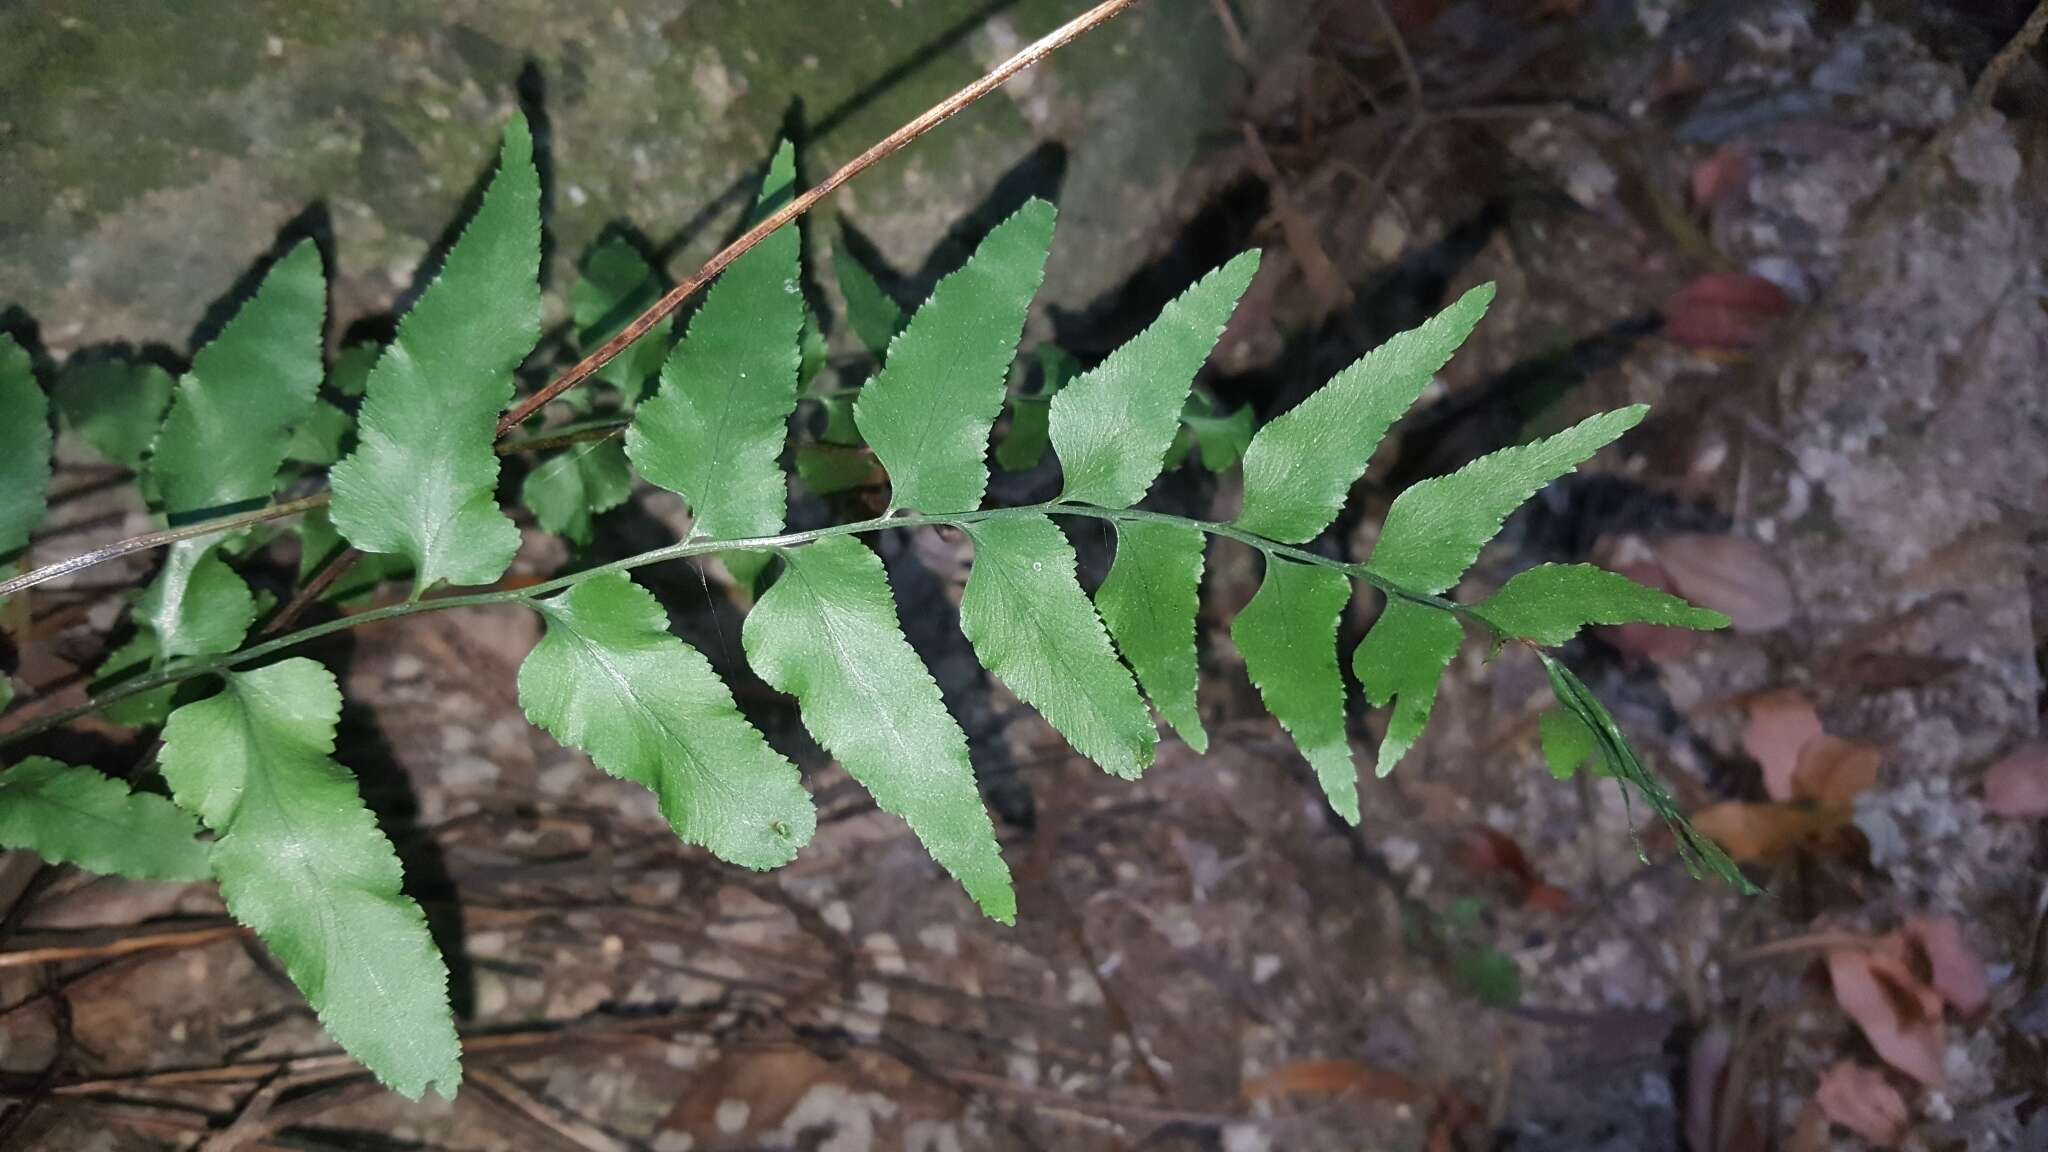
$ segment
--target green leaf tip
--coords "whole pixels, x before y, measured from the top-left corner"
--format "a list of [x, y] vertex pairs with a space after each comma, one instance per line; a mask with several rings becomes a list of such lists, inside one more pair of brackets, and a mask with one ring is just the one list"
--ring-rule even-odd
[[749, 664], [768, 685], [797, 697], [804, 726], [874, 797], [879, 807], [903, 818], [936, 861], [955, 877], [988, 916], [1007, 925], [1015, 922], [1016, 897], [969, 760], [966, 737], [946, 709], [936, 682], [904, 637], [882, 562], [859, 540], [844, 536], [824, 539], [784, 553], [785, 571], [745, 617], [742, 640]]
[[[783, 526], [788, 486], [779, 462], [797, 399], [804, 306], [799, 284], [801, 241], [794, 222], [782, 227], [733, 262], [717, 280], [664, 364], [658, 393], [639, 408], [626, 435], [626, 453], [643, 478], [685, 497], [694, 517], [691, 535], [723, 540], [773, 534]], [[793, 155], [785, 143], [772, 164], [757, 205], [757, 215], [767, 215], [773, 202], [787, 197], [794, 183]]]
[[267, 269], [256, 290], [214, 338], [195, 353], [190, 370], [178, 380], [148, 466], [164, 510], [174, 519], [199, 518], [269, 499], [296, 430], [312, 412], [324, 374], [323, 351], [327, 280], [316, 243], [303, 239]]
[[1058, 526], [1043, 514], [1028, 513], [986, 520], [966, 526], [976, 551], [960, 606], [961, 627], [981, 663], [1020, 700], [1038, 711], [1076, 750], [1113, 775], [1136, 780], [1153, 761], [1158, 733], [1130, 673], [1118, 659], [1100, 617], [1075, 578], [1076, 554]]
[[49, 415], [49, 403], [36, 378], [30, 354], [10, 336], [0, 332], [0, 566], [5, 566], [26, 547], [45, 511], [52, 470], [52, 437]]
[[1377, 754], [1376, 775], [1384, 779], [1420, 737], [1431, 713], [1441, 677], [1460, 648], [1464, 634], [1458, 619], [1447, 611], [1391, 595], [1381, 615], [1353, 654], [1353, 670], [1369, 702], [1376, 707], [1395, 704]]
[[87, 767], [74, 767], [46, 757], [29, 757], [0, 776], [0, 848], [33, 851], [50, 862], [69, 863], [92, 872], [144, 880], [199, 881], [211, 877], [206, 845], [197, 839], [198, 822], [162, 796], [130, 791], [128, 786]]
[[1439, 594], [1456, 583], [1501, 528], [1507, 516], [1547, 484], [1571, 471], [1642, 420], [1648, 406], [1636, 405], [1592, 417], [1552, 437], [1500, 450], [1482, 457], [1448, 475], [1422, 481], [1401, 492], [1391, 505], [1367, 568], [1376, 575], [1412, 593]]
[[1205, 539], [1200, 531], [1188, 526], [1131, 520], [1117, 525], [1115, 557], [1110, 572], [1098, 589], [1094, 602], [1106, 628], [1156, 709], [1193, 750], [1205, 753], [1209, 744], [1197, 704], [1199, 669], [1195, 644], [1199, 584], [1204, 562]]
[[1729, 619], [1720, 613], [1697, 608], [1677, 597], [1637, 583], [1620, 574], [1589, 565], [1544, 564], [1515, 575], [1497, 592], [1474, 610], [1504, 635], [1552, 647], [1569, 641], [1583, 626], [1637, 623], [1698, 630], [1715, 630], [1729, 627]]
[[1356, 769], [1345, 727], [1345, 689], [1337, 663], [1337, 627], [1351, 591], [1349, 578], [1334, 570], [1269, 556], [1261, 587], [1232, 623], [1231, 635], [1266, 706], [1309, 761], [1333, 809], [1350, 825], [1360, 820]]
[[1260, 428], [1244, 451], [1244, 500], [1237, 526], [1272, 539], [1298, 544], [1312, 540], [1334, 521], [1388, 429], [1418, 398], [1482, 318], [1495, 293], [1490, 282], [1473, 289], [1422, 326], [1398, 334], [1348, 367], [1301, 403]]
[[978, 509], [988, 483], [987, 453], [990, 433], [1004, 403], [1007, 380], [1030, 305], [1041, 282], [1057, 213], [1051, 203], [1034, 198], [989, 232], [962, 267], [943, 278], [890, 345], [883, 369], [864, 387], [854, 410], [856, 425], [891, 479], [891, 507], [938, 514]]
[[519, 546], [520, 532], [495, 501], [499, 464], [492, 447], [498, 418], [513, 394], [515, 370], [536, 345], [540, 330], [540, 189], [527, 122], [516, 116], [505, 129], [500, 159], [479, 207], [449, 251], [441, 268], [405, 316], [368, 377], [356, 449], [331, 470], [331, 521], [340, 533], [363, 552], [403, 555], [412, 562], [420, 590], [442, 583], [480, 586], [503, 575]]
[[1064, 500], [1115, 508], [1128, 506], [1140, 500], [1159, 474], [1176, 435], [1193, 380], [1206, 361], [1259, 266], [1259, 251], [1249, 250], [1207, 275], [1166, 306], [1148, 327], [1057, 393], [1050, 401], [1049, 434], [1064, 473]]
[[333, 675], [311, 659], [293, 658], [250, 671], [226, 673], [222, 693], [177, 708], [165, 726], [159, 764], [177, 802], [215, 833], [210, 865], [231, 915], [254, 931], [285, 968], [336, 1042], [396, 1092], [416, 1100], [430, 1087], [451, 1099], [460, 1082], [459, 1045], [447, 996], [447, 970], [418, 905], [403, 894], [401, 861], [362, 800], [354, 775], [332, 758], [342, 698]]
[[762, 871], [788, 863], [815, 832], [815, 811], [795, 766], [774, 750], [738, 710], [727, 687], [702, 654], [670, 633], [667, 615], [652, 595], [621, 573], [609, 573], [580, 582], [559, 595], [533, 604], [547, 624], [545, 633], [518, 672], [518, 698], [529, 719], [565, 745], [586, 751], [603, 771], [647, 788], [656, 795], [662, 815], [681, 840], [704, 847], [724, 861]]

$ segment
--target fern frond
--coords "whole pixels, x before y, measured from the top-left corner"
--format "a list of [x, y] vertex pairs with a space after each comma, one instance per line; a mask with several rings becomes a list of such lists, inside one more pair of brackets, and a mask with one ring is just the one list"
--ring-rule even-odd
[[354, 776], [331, 758], [342, 699], [332, 674], [311, 659], [295, 658], [253, 671], [228, 674], [221, 694], [177, 708], [164, 729], [160, 766], [177, 803], [216, 833], [210, 864], [230, 913], [257, 934], [277, 957], [335, 1040], [394, 1090], [415, 1100], [430, 1086], [451, 1099], [460, 1080], [459, 1048], [446, 991], [447, 970], [418, 906], [401, 892], [401, 862], [360, 798]]
[[1345, 727], [1345, 688], [1337, 662], [1336, 637], [1339, 620], [1351, 593], [1350, 581], [1341, 572], [1268, 555], [1262, 586], [1233, 622], [1231, 634], [1252, 681], [1265, 704], [1309, 762], [1333, 809], [1351, 825], [1360, 820], [1355, 768]]
[[70, 766], [46, 757], [29, 757], [0, 777], [0, 848], [33, 851], [48, 861], [69, 863], [93, 872], [139, 879], [194, 881], [210, 878], [206, 846], [197, 839], [198, 823], [161, 796], [136, 792], [90, 768]]
[[539, 340], [540, 192], [530, 132], [523, 118], [515, 117], [506, 127], [498, 165], [476, 213], [448, 253], [443, 266], [399, 324], [395, 341], [381, 353], [367, 380], [357, 448], [331, 471], [331, 520], [338, 531], [362, 552], [403, 555], [414, 566], [419, 591], [444, 582], [460, 585], [487, 584], [505, 573], [519, 544], [519, 530], [497, 505], [494, 492], [500, 464], [492, 450], [496, 421], [513, 393], [513, 372]]

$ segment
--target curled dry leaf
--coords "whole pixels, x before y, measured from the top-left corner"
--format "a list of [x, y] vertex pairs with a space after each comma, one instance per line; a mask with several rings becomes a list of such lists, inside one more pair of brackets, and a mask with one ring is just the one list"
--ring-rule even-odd
[[1823, 1074], [1814, 1098], [1829, 1121], [1848, 1129], [1872, 1144], [1881, 1147], [1893, 1147], [1904, 1133], [1909, 1117], [1905, 1101], [1879, 1069], [1847, 1060], [1836, 1063]]
[[2021, 746], [1995, 764], [1986, 774], [1984, 788], [1986, 808], [1994, 814], [2010, 818], [2031, 819], [2048, 816], [2048, 742], [2035, 742]]
[[1517, 842], [1505, 834], [1486, 826], [1479, 826], [1467, 832], [1462, 845], [1463, 862], [1468, 869], [1481, 875], [1505, 875], [1513, 885], [1517, 897], [1524, 906], [1545, 911], [1561, 911], [1570, 905], [1569, 895], [1546, 882]]
[[1749, 166], [1748, 152], [1740, 145], [1731, 143], [1723, 145], [1694, 167], [1690, 177], [1690, 190], [1695, 204], [1702, 208], [1712, 208], [1742, 186], [1748, 178]]
[[1773, 323], [1792, 309], [1792, 301], [1783, 290], [1767, 279], [1747, 273], [1707, 273], [1688, 284], [1666, 302], [1663, 309], [1665, 321], [1664, 335], [1673, 342], [1692, 349], [1743, 350], [1762, 343]]
[[1904, 943], [1895, 937], [1875, 949], [1833, 949], [1827, 953], [1827, 964], [1837, 1003], [1858, 1025], [1879, 1056], [1894, 1067], [1930, 1087], [1941, 1087], [1945, 1080], [1943, 1065], [1945, 1037], [1941, 995], [1921, 981], [1899, 955]]
[[1874, 786], [1882, 759], [1881, 751], [1873, 746], [1824, 734], [1805, 744], [1799, 756], [1792, 784], [1793, 797], [1836, 809], [1849, 809], [1858, 795]]
[[1794, 601], [1789, 578], [1759, 543], [1740, 537], [1710, 534], [1685, 534], [1665, 538], [1653, 545], [1658, 563], [1666, 570], [1677, 593], [1695, 604], [1728, 615], [1736, 632], [1757, 633], [1781, 628], [1793, 619]]
[[1983, 961], [1964, 940], [1960, 924], [1952, 917], [1910, 917], [1903, 926], [1904, 932], [1927, 958], [1934, 988], [1949, 1005], [1964, 1015], [1974, 1014], [1989, 1000], [1988, 978]]
[[1428, 1090], [1404, 1076], [1351, 1060], [1329, 1060], [1292, 1062], [1275, 1067], [1271, 1072], [1246, 1083], [1242, 1091], [1246, 1101], [1278, 1097], [1310, 1096], [1315, 1097], [1353, 1096], [1398, 1102], [1418, 1102], [1430, 1096]]
[[1778, 858], [1836, 824], [1838, 818], [1829, 813], [1800, 806], [1735, 802], [1722, 802], [1697, 812], [1692, 818], [1695, 828], [1715, 841], [1738, 863], [1756, 863]]
[[1763, 694], [1751, 699], [1748, 706], [1748, 721], [1742, 736], [1743, 749], [1762, 767], [1764, 785], [1769, 798], [1780, 803], [1794, 800], [1794, 779], [1802, 751], [1823, 734], [1821, 722], [1813, 705], [1802, 693], [1788, 689]]

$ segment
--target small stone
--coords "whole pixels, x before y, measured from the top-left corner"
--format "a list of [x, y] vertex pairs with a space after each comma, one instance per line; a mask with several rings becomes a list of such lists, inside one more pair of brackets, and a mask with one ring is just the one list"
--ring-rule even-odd
[[728, 1099], [720, 1102], [715, 1111], [714, 1121], [720, 1132], [728, 1134], [737, 1134], [745, 1128], [751, 1112], [750, 1106], [747, 1101], [736, 1099]]

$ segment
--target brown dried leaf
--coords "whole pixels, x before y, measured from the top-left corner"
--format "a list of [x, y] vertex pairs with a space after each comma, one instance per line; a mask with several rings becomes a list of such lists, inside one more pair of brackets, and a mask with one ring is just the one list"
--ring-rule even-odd
[[2020, 746], [1998, 762], [1987, 773], [1984, 780], [1985, 801], [1987, 809], [1996, 815], [2012, 818], [2031, 819], [2048, 816], [2048, 742], [2036, 742]]
[[1428, 1097], [1428, 1091], [1407, 1077], [1351, 1060], [1329, 1060], [1290, 1062], [1276, 1067], [1266, 1075], [1247, 1082], [1241, 1091], [1246, 1101], [1277, 1097], [1311, 1096], [1328, 1097], [1354, 1095], [1369, 1099], [1414, 1103]]
[[1855, 797], [1875, 785], [1883, 753], [1873, 746], [1824, 734], [1805, 745], [1798, 760], [1792, 785], [1794, 797], [1838, 809], [1852, 808]]
[[1792, 302], [1785, 292], [1769, 280], [1748, 273], [1708, 273], [1693, 280], [1664, 304], [1664, 337], [1684, 347], [1703, 349], [1748, 349], [1762, 343], [1773, 322], [1791, 310]]
[[1829, 950], [1827, 963], [1837, 1003], [1858, 1025], [1879, 1056], [1895, 1068], [1934, 1088], [1944, 1084], [1945, 1031], [1939, 994], [1922, 982], [1892, 951], [1903, 944], [1893, 937], [1889, 948]]
[[1749, 169], [1748, 152], [1740, 145], [1731, 143], [1723, 145], [1693, 168], [1690, 179], [1690, 190], [1695, 204], [1702, 208], [1712, 208], [1737, 189], [1747, 180]]
[[1743, 749], [1761, 765], [1766, 792], [1773, 801], [1784, 802], [1794, 799], [1794, 778], [1802, 750], [1823, 734], [1821, 722], [1813, 705], [1802, 693], [1788, 689], [1763, 694], [1751, 699], [1748, 705], [1748, 722], [1742, 736]]
[[1678, 593], [1695, 604], [1727, 614], [1735, 631], [1753, 633], [1773, 630], [1789, 623], [1795, 611], [1791, 584], [1780, 566], [1755, 541], [1727, 535], [1689, 534], [1664, 538], [1653, 545], [1658, 561], [1669, 574]]
[[1716, 842], [1738, 863], [1756, 863], [1779, 857], [1829, 827], [1833, 821], [1823, 814], [1796, 806], [1735, 802], [1722, 802], [1693, 814], [1692, 821], [1695, 827]]
[[1850, 1130], [1880, 1148], [1893, 1146], [1904, 1133], [1909, 1117], [1905, 1101], [1879, 1069], [1846, 1060], [1837, 1063], [1823, 1073], [1814, 1098], [1828, 1120]]
[[1928, 960], [1933, 987], [1959, 1014], [1970, 1015], [1982, 1008], [1989, 999], [1988, 979], [1984, 963], [1964, 940], [1960, 924], [1951, 917], [1918, 916], [1907, 919], [1902, 929]]

